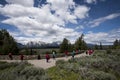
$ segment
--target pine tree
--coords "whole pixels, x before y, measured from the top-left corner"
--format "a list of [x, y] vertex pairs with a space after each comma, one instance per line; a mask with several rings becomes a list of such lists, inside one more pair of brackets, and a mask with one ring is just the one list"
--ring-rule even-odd
[[97, 50], [99, 49], [97, 44], [95, 44], [94, 49]]
[[8, 31], [4, 29], [0, 30], [0, 49], [1, 47], [0, 53], [5, 54], [11, 53], [10, 52], [14, 54], [18, 53], [19, 50], [18, 49], [17, 44], [14, 38], [10, 35]]
[[119, 45], [119, 40], [116, 39], [113, 44], [113, 48], [116, 49]]
[[87, 45], [85, 41], [83, 39], [84, 35], [83, 34], [76, 40], [74, 45], [75, 49], [84, 49], [82, 50], [87, 49]]
[[118, 45], [117, 49], [120, 49], [120, 40], [119, 38]]
[[71, 52], [73, 51], [74, 45], [73, 46], [70, 42], [68, 45], [68, 51]]
[[60, 52], [64, 52], [66, 49], [68, 52], [69, 48], [69, 41], [65, 38], [64, 38], [60, 46]]
[[103, 48], [101, 41], [100, 44], [100, 50], [104, 49]]

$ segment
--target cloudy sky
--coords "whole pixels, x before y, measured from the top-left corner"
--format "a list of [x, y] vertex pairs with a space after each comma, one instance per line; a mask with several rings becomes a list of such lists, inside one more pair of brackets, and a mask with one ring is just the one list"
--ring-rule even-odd
[[57, 41], [62, 41], [63, 37], [69, 39], [71, 43], [75, 43], [74, 42], [82, 33], [84, 34], [84, 38], [87, 43], [91, 43], [98, 44], [100, 41], [104, 44], [112, 44], [112, 42], [116, 39], [120, 39], [120, 0], [0, 0], [0, 29], [7, 29], [14, 38], [19, 42], [24, 44], [30, 41], [41, 41], [49, 43]]

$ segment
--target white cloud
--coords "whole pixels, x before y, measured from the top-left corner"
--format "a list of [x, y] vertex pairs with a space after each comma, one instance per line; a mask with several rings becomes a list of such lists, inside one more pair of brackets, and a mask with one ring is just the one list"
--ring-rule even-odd
[[[81, 34], [80, 32], [76, 32], [74, 29], [66, 27], [65, 25], [69, 23], [77, 24], [77, 19], [82, 19], [87, 17], [88, 16], [88, 12], [90, 8], [89, 8], [86, 6], [79, 5], [79, 6], [75, 4], [76, 3], [72, 0], [47, 0], [47, 4], [45, 4], [39, 7], [33, 7], [34, 2], [33, 1], [33, 0], [25, 0], [20, 1], [16, 0], [7, 0], [8, 4], [3, 7], [0, 7], [0, 14], [4, 15], [5, 16], [10, 17], [7, 19], [2, 21], [2, 23], [7, 24], [13, 25], [21, 32], [12, 32], [11, 30], [11, 34], [15, 37], [16, 40], [20, 42], [35, 41], [43, 41], [47, 42], [58, 41], [56, 40], [60, 41], [65, 37], [70, 39], [72, 42]], [[73, 9], [73, 11], [69, 10], [72, 9]], [[54, 11], [54, 13], [51, 12]], [[15, 34], [17, 35], [14, 35]]]
[[[29, 37], [24, 39], [29, 40], [30, 40], [34, 41], [32, 40], [36, 41], [37, 40], [38, 42], [38, 38], [40, 41], [44, 41], [49, 42], [54, 41], [55, 38], [60, 41], [65, 37], [67, 38], [72, 37], [77, 38], [79, 35], [79, 33], [74, 31], [73, 29], [68, 28], [64, 28], [56, 25], [44, 24], [39, 23], [36, 21], [34, 21], [26, 17], [22, 18], [24, 17], [18, 19], [18, 18], [9, 19], [2, 22], [5, 23], [17, 26], [21, 33], [22, 34], [24, 34], [24, 36], [28, 36]], [[21, 38], [19, 40], [19, 36], [15, 38], [20, 42]], [[33, 39], [30, 38], [33, 37]], [[18, 34], [20, 34], [19, 32]]]
[[78, 18], [82, 19], [86, 17], [88, 17], [88, 11], [91, 9], [85, 6], [79, 6], [75, 9], [74, 13]]
[[80, 28], [80, 30], [84, 29], [84, 26], [80, 25], [79, 27], [78, 25], [75, 29], [75, 30], [79, 30]]
[[87, 43], [99, 44], [101, 42], [104, 44], [112, 44], [113, 43], [115, 39], [120, 39], [120, 35], [119, 37], [120, 33], [120, 28], [116, 29], [113, 30], [108, 32], [109, 33], [104, 32], [94, 33], [91, 31], [86, 34], [84, 38]]
[[95, 4], [99, 1], [106, 1], [104, 0], [85, 0], [86, 3], [91, 4]]
[[32, 7], [34, 4], [34, 0], [6, 0], [6, 2], [8, 2], [10, 4], [18, 4], [24, 6]]
[[87, 4], [96, 3], [97, 0], [85, 0], [85, 2], [89, 3]]
[[74, 0], [47, 0], [47, 2], [51, 4], [51, 9], [53, 10], [57, 10], [61, 9], [66, 11], [68, 8], [71, 8], [75, 6], [75, 2], [72, 1]]
[[120, 13], [114, 13], [112, 14], [111, 14], [107, 16], [99, 18], [89, 22], [88, 24], [92, 26], [90, 27], [96, 27], [100, 25], [102, 23], [108, 20], [111, 20], [120, 16]]
[[2, 8], [4, 6], [0, 4], [0, 8]]
[[77, 23], [76, 19], [78, 18], [73, 14], [71, 13], [72, 12], [68, 9], [76, 7], [75, 6], [75, 2], [72, 1], [74, 0], [47, 0], [48, 3], [51, 4], [51, 10], [55, 11], [55, 15], [60, 18], [66, 22]]

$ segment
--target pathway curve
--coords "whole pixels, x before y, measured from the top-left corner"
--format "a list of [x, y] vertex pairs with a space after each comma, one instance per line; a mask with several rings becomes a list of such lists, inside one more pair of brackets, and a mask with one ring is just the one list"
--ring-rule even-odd
[[[55, 62], [58, 60], [65, 60], [66, 61], [70, 59], [72, 57], [71, 56], [67, 57], [63, 57], [57, 58], [54, 60], [51, 58], [47, 64], [46, 59], [36, 60], [25, 60], [29, 62], [28, 63], [32, 64], [36, 67], [39, 67], [45, 69], [55, 66]], [[20, 62], [20, 60], [0, 60], [0, 61], [13, 62]], [[80, 54], [74, 56], [76, 57], [79, 57], [88, 56], [84, 53]]]

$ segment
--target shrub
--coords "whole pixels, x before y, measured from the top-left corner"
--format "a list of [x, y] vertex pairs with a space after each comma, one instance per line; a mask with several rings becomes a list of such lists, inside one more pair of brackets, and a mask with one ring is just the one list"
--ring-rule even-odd
[[59, 60], [57, 61], [56, 62], [56, 66], [60, 68], [61, 68], [65, 67], [63, 66], [67, 64], [64, 64], [67, 62], [63, 60]]
[[106, 52], [107, 54], [111, 54], [113, 52], [109, 49], [107, 49]]
[[78, 73], [79, 69], [80, 66], [78, 64], [74, 63], [67, 63], [63, 66], [63, 70], [64, 69], [68, 71], [74, 71], [72, 72]]
[[53, 68], [49, 68], [47, 71], [48, 75], [49, 73], [50, 79], [51, 80], [78, 80], [79, 74], [74, 73], [73, 71], [69, 71], [65, 69], [61, 69], [57, 67], [51, 67]]
[[44, 75], [45, 73], [45, 71], [41, 68], [35, 68], [31, 66], [29, 67], [30, 66], [26, 67], [20, 72], [20, 75], [25, 75], [26, 77], [39, 75]]
[[12, 68], [13, 64], [13, 63], [5, 63], [5, 65], [6, 67], [6, 64], [9, 64], [9, 69], [8, 66], [3, 70], [0, 71], [0, 80], [49, 80], [49, 78], [46, 74], [45, 70], [44, 70], [40, 68], [35, 68], [31, 66], [31, 65], [26, 62], [21, 62], [18, 64], [19, 63], [15, 63], [17, 65], [13, 67]]
[[18, 63], [14, 63], [13, 61], [13, 63], [1, 62], [0, 63], [0, 70], [3, 70], [11, 67], [15, 67], [19, 64]]
[[23, 76], [28, 80], [48, 80], [49, 79], [47, 75], [45, 74], [45, 70], [41, 68], [37, 68], [30, 66], [31, 67], [27, 67], [19, 73], [21, 74], [19, 75]]
[[102, 72], [104, 71], [94, 71], [90, 70], [87, 72], [86, 70], [86, 72], [83, 76], [81, 73], [82, 78], [85, 80], [117, 80], [117, 79], [113, 74]]

